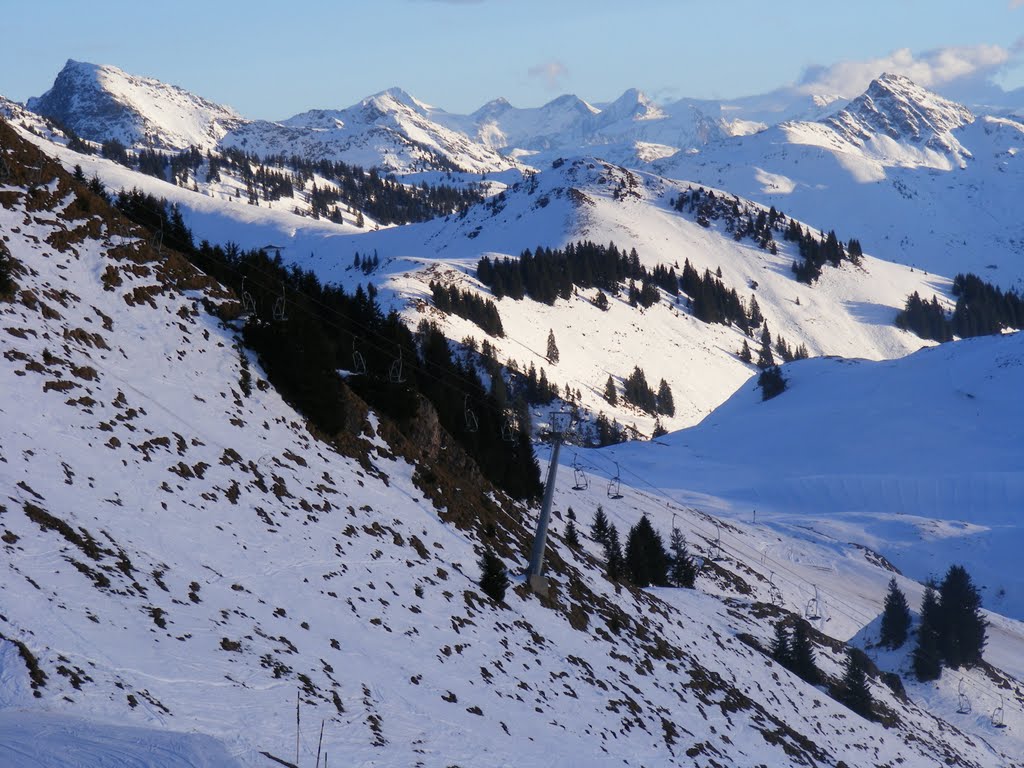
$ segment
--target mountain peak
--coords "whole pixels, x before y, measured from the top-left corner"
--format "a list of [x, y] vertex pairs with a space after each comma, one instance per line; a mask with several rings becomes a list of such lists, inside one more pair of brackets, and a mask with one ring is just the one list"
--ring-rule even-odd
[[545, 104], [541, 109], [549, 112], [555, 109], [570, 109], [578, 112], [582, 114], [595, 114], [599, 111], [587, 102], [574, 94], [563, 94]]
[[370, 96], [363, 103], [375, 106], [384, 111], [389, 111], [396, 106], [411, 109], [425, 115], [435, 108], [417, 99], [402, 88], [395, 86]]
[[29, 99], [27, 106], [30, 110], [59, 122], [84, 138], [99, 142], [116, 139], [129, 146], [152, 146], [169, 149], [183, 149], [191, 145], [211, 149], [228, 130], [245, 122], [234, 110], [206, 100], [183, 89], [152, 78], [133, 75], [111, 65], [102, 65], [68, 59], [49, 90], [40, 97]]
[[617, 99], [605, 107], [602, 111], [602, 118], [606, 121], [629, 119], [636, 120], [646, 120], [662, 118], [665, 114], [645, 93], [636, 88], [629, 88]]
[[961, 155], [967, 153], [950, 133], [973, 122], [975, 116], [962, 105], [944, 98], [900, 74], [884, 73], [871, 82], [864, 93], [851, 101], [845, 108], [825, 121], [847, 139], [856, 143], [862, 143], [878, 136], [885, 136], [896, 141], [919, 145], [947, 154]]

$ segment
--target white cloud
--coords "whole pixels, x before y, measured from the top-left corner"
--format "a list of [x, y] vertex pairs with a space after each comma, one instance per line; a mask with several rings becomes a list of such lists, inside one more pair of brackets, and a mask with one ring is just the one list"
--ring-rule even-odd
[[[934, 88], [967, 78], [989, 78], [1011, 59], [1011, 51], [997, 45], [976, 45], [978, 46], [940, 48], [916, 54], [905, 48], [897, 50], [886, 56], [868, 60], [839, 62], [829, 66], [810, 67], [805, 70], [797, 85], [800, 90], [806, 93], [839, 95], [848, 98], [855, 96], [864, 91], [870, 82], [884, 72], [904, 75], [923, 87]], [[1024, 5], [1024, 0], [1012, 0], [1018, 5]]]
[[553, 59], [531, 66], [528, 70], [528, 75], [532, 78], [539, 78], [544, 80], [546, 87], [550, 90], [555, 90], [559, 88], [563, 79], [568, 76], [568, 68], [563, 62]]

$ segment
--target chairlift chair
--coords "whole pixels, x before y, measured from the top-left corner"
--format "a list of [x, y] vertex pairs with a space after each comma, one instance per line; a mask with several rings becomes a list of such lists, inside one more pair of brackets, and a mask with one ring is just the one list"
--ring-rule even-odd
[[1000, 702], [998, 707], [993, 710], [991, 717], [993, 727], [1000, 729], [1007, 728], [1004, 718], [1003, 695], [1000, 693]]
[[718, 562], [724, 560], [724, 557], [721, 542], [721, 529], [720, 525], [717, 521], [715, 522], [716, 528], [716, 538], [711, 547], [711, 561]]
[[970, 714], [972, 710], [971, 702], [966, 692], [965, 678], [961, 678], [959, 683], [958, 692], [958, 707], [957, 712], [960, 714]]
[[512, 416], [506, 413], [501, 428], [501, 436], [503, 441], [510, 443], [516, 443], [516, 431]]
[[574, 456], [573, 466], [574, 480], [573, 490], [581, 491], [589, 489], [589, 480], [586, 474], [578, 463], [577, 457]]
[[286, 311], [286, 297], [284, 285], [282, 283], [282, 292], [280, 297], [275, 302], [273, 309], [273, 317], [274, 321], [282, 322], [287, 320]]
[[242, 315], [246, 318], [253, 317], [256, 313], [256, 308], [254, 298], [245, 288], [245, 282], [247, 278], [243, 276], [241, 291], [242, 309]]
[[389, 381], [394, 384], [404, 383], [406, 380], [403, 373], [403, 361], [401, 348], [399, 346], [399, 355], [392, 363], [389, 372]]
[[610, 481], [608, 485], [607, 492], [608, 498], [616, 500], [623, 498], [621, 491], [621, 480], [618, 462], [615, 462], [616, 466], [616, 474]]
[[479, 423], [475, 413], [469, 408], [469, 397], [467, 393], [464, 399], [464, 406], [465, 428], [468, 433], [476, 433], [479, 429]]
[[363, 356], [356, 347], [355, 340], [353, 338], [352, 365], [352, 371], [354, 374], [361, 375], [367, 372], [366, 362]]
[[811, 621], [817, 621], [822, 618], [821, 611], [821, 607], [819, 594], [817, 586], [814, 585], [815, 596], [808, 601], [805, 610], [805, 618]]

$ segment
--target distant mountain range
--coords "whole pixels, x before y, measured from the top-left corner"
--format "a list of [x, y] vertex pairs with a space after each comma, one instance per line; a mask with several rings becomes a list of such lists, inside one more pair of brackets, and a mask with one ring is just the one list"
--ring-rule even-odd
[[[900, 75], [882, 74], [862, 94], [850, 99], [786, 88], [761, 96], [721, 102], [687, 99], [660, 105], [633, 88], [611, 103], [595, 105], [568, 94], [537, 108], [518, 108], [498, 98], [469, 115], [457, 115], [424, 103], [398, 88], [384, 91], [347, 108], [312, 110], [278, 122], [247, 120], [234, 111], [157, 80], [130, 75], [114, 67], [68, 61], [47, 93], [28, 102], [28, 109], [59, 122], [87, 140], [98, 142], [114, 138], [131, 147], [151, 147], [174, 152], [193, 144], [203, 150], [233, 148], [257, 154], [335, 160], [406, 176], [460, 173], [520, 176], [565, 157], [594, 156], [627, 167], [651, 170], [662, 176], [714, 186], [764, 204], [783, 208], [802, 219], [857, 232], [871, 252], [883, 258], [950, 275], [968, 269], [1007, 287], [1024, 285], [1024, 237], [1015, 203], [1024, 193], [1024, 121], [1011, 106], [1016, 94], [1005, 94], [997, 106], [969, 108], [925, 89]], [[20, 107], [9, 103], [1, 110], [12, 116]]]

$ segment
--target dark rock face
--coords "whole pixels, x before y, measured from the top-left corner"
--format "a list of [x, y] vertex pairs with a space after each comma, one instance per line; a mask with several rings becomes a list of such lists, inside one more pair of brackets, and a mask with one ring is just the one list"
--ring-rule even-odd
[[29, 100], [27, 106], [31, 111], [54, 120], [74, 131], [84, 138], [98, 142], [130, 132], [141, 117], [103, 88], [100, 79], [100, 68], [95, 65], [69, 60], [57, 76], [52, 88], [40, 97]]

